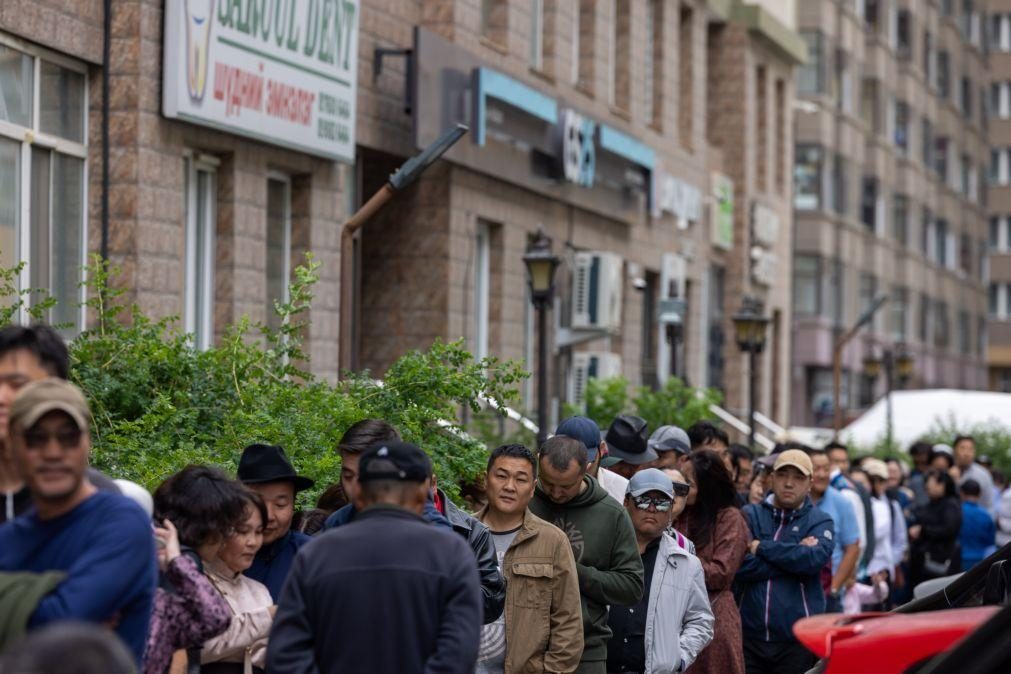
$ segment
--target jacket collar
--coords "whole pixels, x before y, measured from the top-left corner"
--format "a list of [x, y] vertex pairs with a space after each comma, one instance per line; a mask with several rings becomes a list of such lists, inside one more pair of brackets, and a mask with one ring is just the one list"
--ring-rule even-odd
[[257, 553], [256, 557], [269, 562], [273, 561], [276, 557], [282, 553], [285, 548], [290, 542], [292, 538], [292, 532], [290, 529], [284, 535], [272, 543], [262, 546]]
[[[535, 537], [540, 532], [540, 526], [535, 522], [534, 517], [528, 507], [524, 512], [522, 524], [514, 539], [513, 544]], [[490, 506], [486, 505], [475, 514], [476, 519], [483, 523], [483, 519], [487, 512]]]
[[661, 536], [660, 547], [658, 551], [658, 556], [669, 559], [676, 557], [688, 557], [689, 553], [680, 546], [670, 535], [665, 532]]
[[454, 529], [463, 530], [468, 533], [472, 531], [473, 527], [470, 520], [463, 511], [462, 511], [448, 498], [442, 489], [437, 490], [445, 510], [444, 514]]
[[428, 524], [427, 521], [421, 516], [411, 511], [394, 505], [379, 504], [371, 506], [365, 510], [357, 513], [353, 521], [384, 518], [413, 520]]
[[786, 519], [791, 519], [802, 516], [813, 507], [813, 504], [810, 495], [806, 496], [804, 501], [799, 508], [788, 510], [777, 507], [774, 503], [774, 494], [770, 494], [761, 502], [761, 506], [770, 510], [774, 516], [780, 514]]

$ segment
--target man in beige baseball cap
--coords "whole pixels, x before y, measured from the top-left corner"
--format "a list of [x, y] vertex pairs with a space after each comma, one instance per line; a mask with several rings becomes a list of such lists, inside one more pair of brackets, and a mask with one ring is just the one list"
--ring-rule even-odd
[[[15, 464], [25, 480], [41, 518], [47, 519], [67, 512], [93, 494], [96, 488], [88, 481], [87, 472], [90, 450], [89, 420], [91, 415], [88, 405], [80, 389], [66, 380], [55, 378], [46, 378], [28, 384], [18, 394], [10, 408], [10, 436]], [[60, 451], [48, 451], [54, 440]]]
[[743, 512], [753, 538], [736, 578], [741, 595], [740, 605], [744, 643], [744, 658], [749, 672], [802, 672], [814, 665], [814, 657], [796, 639], [792, 629], [796, 620], [825, 611], [825, 597], [821, 582], [821, 571], [830, 563], [834, 542], [834, 526], [831, 517], [814, 506], [808, 496], [812, 485], [813, 463], [805, 451], [792, 449], [780, 453], [775, 461], [771, 478], [773, 495], [762, 503], [745, 506]]
[[29, 630], [56, 621], [79, 620], [114, 626], [117, 634], [131, 650], [139, 667], [143, 656], [157, 578], [154, 542], [150, 519], [138, 505], [123, 495], [98, 490], [88, 478], [90, 410], [81, 390], [66, 380], [52, 377], [36, 380], [22, 387], [10, 406], [10, 443], [14, 464], [29, 490], [33, 507], [10, 523], [0, 527], [0, 570], [40, 573], [55, 571], [66, 575], [60, 583], [40, 599], [28, 622]]

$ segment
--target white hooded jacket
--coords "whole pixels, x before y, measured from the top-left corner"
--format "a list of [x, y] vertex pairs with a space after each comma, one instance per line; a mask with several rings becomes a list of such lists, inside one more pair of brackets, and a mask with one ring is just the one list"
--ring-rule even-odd
[[705, 585], [703, 569], [698, 558], [690, 554], [668, 535], [663, 533], [654, 567], [648, 604], [645, 634], [645, 661], [647, 674], [669, 674], [682, 671], [692, 664], [714, 636], [714, 619]]

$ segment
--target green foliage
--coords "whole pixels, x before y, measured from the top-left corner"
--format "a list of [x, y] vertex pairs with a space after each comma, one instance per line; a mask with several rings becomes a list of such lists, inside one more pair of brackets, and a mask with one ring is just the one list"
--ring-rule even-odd
[[952, 445], [955, 438], [960, 435], [971, 435], [975, 440], [976, 444], [977, 456], [988, 455], [993, 461], [995, 466], [1007, 474], [1011, 473], [1011, 426], [994, 422], [977, 424], [968, 428], [958, 426], [954, 418], [950, 417], [946, 419], [937, 418], [924, 439], [928, 442]]
[[[958, 435], [970, 435], [976, 440], [977, 456], [987, 455], [993, 460], [995, 467], [1011, 475], [1011, 427], [997, 422], [980, 423], [969, 427], [959, 425], [953, 417], [943, 418], [939, 417], [934, 419], [933, 423], [927, 432], [920, 439], [931, 444], [945, 444], [951, 446]], [[873, 446], [853, 447], [856, 453], [884, 459], [896, 457], [911, 464], [908, 452], [909, 447], [904, 447], [893, 441], [889, 446], [883, 435]]]
[[350, 373], [336, 386], [310, 373], [302, 339], [320, 265], [307, 256], [306, 264], [295, 269], [288, 302], [275, 304], [280, 326], [277, 330], [243, 319], [226, 330], [218, 346], [202, 351], [195, 348], [191, 337], [178, 330], [175, 317], [154, 321], [135, 306], [127, 306], [112, 283], [118, 271], [94, 257], [88, 268], [88, 307], [95, 324], [71, 343], [72, 379], [86, 392], [95, 418], [93, 463], [107, 473], [137, 481], [150, 489], [188, 463], [214, 464], [232, 473], [242, 448], [253, 441], [284, 445], [299, 472], [316, 480], [317, 488], [302, 495], [303, 506], [313, 502], [318, 492], [339, 479], [339, 458], [334, 449], [344, 431], [353, 423], [368, 417], [384, 418], [431, 454], [442, 486], [455, 495], [460, 483], [475, 479], [484, 469], [485, 446], [466, 435], [456, 419], [463, 405], [477, 411], [479, 395], [506, 405], [517, 397], [516, 384], [528, 375], [516, 364], [492, 358], [476, 360], [458, 343], [435, 343], [428, 352], [410, 352], [394, 363], [380, 383], [363, 373]]
[[0, 298], [5, 298], [0, 305], [0, 325], [6, 325], [16, 321], [22, 308], [33, 321], [43, 321], [52, 307], [56, 305], [56, 300], [48, 295], [46, 290], [34, 288], [19, 289], [18, 280], [25, 267], [25, 262], [21, 262], [10, 268], [0, 267]]
[[621, 376], [607, 379], [592, 379], [587, 382], [585, 397], [585, 411], [574, 405], [565, 405], [565, 416], [583, 414], [594, 420], [602, 429], [606, 429], [618, 414], [629, 413], [637, 415], [647, 420], [650, 430], [665, 425], [673, 425], [686, 429], [700, 420], [711, 419], [710, 405], [722, 403], [722, 395], [715, 389], [694, 389], [677, 377], [671, 377], [662, 388], [655, 390], [645, 387], [638, 387], [633, 398], [629, 394], [629, 381]]
[[719, 405], [722, 401], [722, 396], [718, 390], [712, 388], [696, 389], [689, 386], [680, 378], [671, 377], [661, 389], [654, 391], [646, 387], [640, 387], [633, 402], [638, 415], [647, 421], [651, 430], [663, 425], [673, 425], [686, 429], [699, 421], [713, 418], [709, 409], [712, 404]]

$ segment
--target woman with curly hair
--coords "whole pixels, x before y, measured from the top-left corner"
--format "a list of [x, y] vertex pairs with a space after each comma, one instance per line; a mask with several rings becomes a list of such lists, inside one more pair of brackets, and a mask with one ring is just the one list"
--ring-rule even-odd
[[678, 528], [695, 543], [697, 556], [702, 563], [709, 599], [715, 619], [715, 632], [713, 640], [700, 654], [688, 671], [693, 672], [719, 674], [743, 674], [745, 670], [740, 616], [732, 591], [733, 580], [744, 558], [751, 538], [746, 522], [736, 506], [737, 496], [733, 479], [722, 458], [711, 450], [695, 450], [682, 470], [691, 488], [687, 501], [687, 507], [678, 522]]

